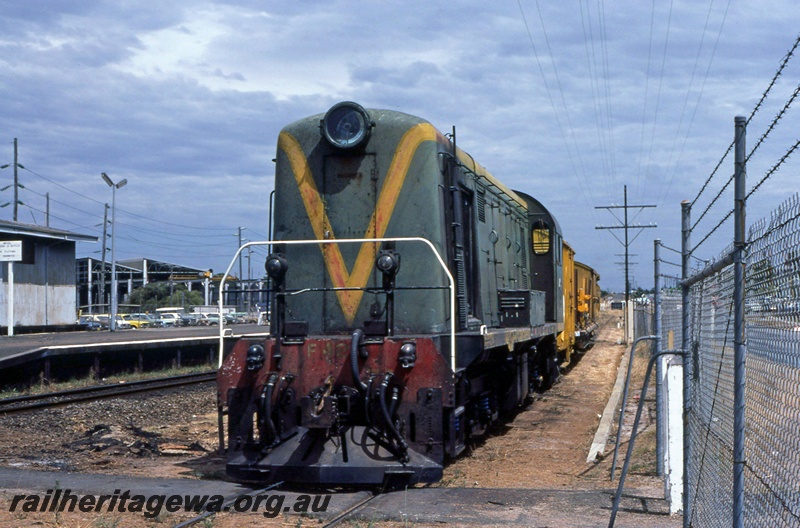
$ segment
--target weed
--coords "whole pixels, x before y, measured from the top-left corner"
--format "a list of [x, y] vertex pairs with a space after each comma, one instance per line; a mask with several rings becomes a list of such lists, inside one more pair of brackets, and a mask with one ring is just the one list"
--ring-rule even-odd
[[98, 528], [117, 528], [121, 519], [119, 516], [112, 519], [108, 519], [104, 517], [99, 518], [92, 524]]

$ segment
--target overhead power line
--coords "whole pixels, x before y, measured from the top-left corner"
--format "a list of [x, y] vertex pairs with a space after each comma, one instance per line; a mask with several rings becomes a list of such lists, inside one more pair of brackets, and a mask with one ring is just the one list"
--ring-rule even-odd
[[[655, 228], [657, 224], [642, 225], [629, 223], [628, 212], [629, 209], [636, 209], [640, 212], [645, 208], [653, 208], [657, 206], [653, 205], [629, 205], [627, 198], [627, 184], [624, 187], [624, 201], [622, 206], [615, 205], [594, 207], [597, 209], [606, 209], [613, 213], [613, 210], [619, 209], [623, 209], [623, 219], [616, 218], [621, 222], [612, 226], [596, 226], [595, 229], [602, 230], [611, 230], [613, 235], [623, 244], [625, 251], [625, 298], [626, 304], [629, 300], [630, 288], [630, 282], [629, 278], [630, 274], [629, 249], [631, 244], [638, 237], [638, 233], [631, 241], [629, 237], [629, 230], [634, 229], [642, 230], [646, 228]], [[624, 230], [624, 242], [615, 236], [612, 230]]]

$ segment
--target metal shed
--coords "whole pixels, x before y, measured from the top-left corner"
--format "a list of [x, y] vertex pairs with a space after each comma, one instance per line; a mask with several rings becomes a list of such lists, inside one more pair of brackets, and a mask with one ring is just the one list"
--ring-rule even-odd
[[[0, 332], [6, 334], [8, 330], [9, 314], [13, 312], [13, 326], [21, 328], [42, 328], [74, 324], [76, 315], [75, 259], [77, 241], [97, 242], [97, 237], [79, 234], [43, 226], [0, 220], [0, 242], [21, 241], [21, 260], [14, 262], [0, 262]], [[9, 305], [9, 277], [13, 275], [13, 310]]]

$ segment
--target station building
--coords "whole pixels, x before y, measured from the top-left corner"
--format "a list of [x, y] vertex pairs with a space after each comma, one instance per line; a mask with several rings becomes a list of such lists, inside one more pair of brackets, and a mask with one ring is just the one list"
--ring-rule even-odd
[[[75, 233], [43, 226], [0, 220], [0, 241], [21, 241], [22, 260], [14, 262], [0, 262], [0, 334], [8, 334], [9, 314], [13, 312], [13, 328], [42, 329], [75, 324], [76, 315], [76, 283], [75, 270], [76, 242], [97, 242], [97, 237]], [[13, 310], [9, 310], [8, 302], [12, 275], [13, 279]]]
[[[111, 262], [89, 257], [76, 258], [76, 242], [98, 242], [98, 237], [43, 226], [0, 220], [0, 242], [21, 242], [22, 260], [15, 262], [0, 262], [0, 336], [8, 333], [9, 315], [13, 312], [15, 332], [40, 332], [75, 325], [78, 314], [108, 313], [111, 298], [112, 270]], [[188, 289], [203, 292], [205, 305], [215, 305], [219, 298], [219, 278], [211, 276], [210, 270], [185, 266], [147, 258], [117, 260], [116, 265], [119, 305], [124, 305], [132, 290], [154, 282], [165, 282], [176, 286], [183, 283]], [[265, 302], [263, 278], [241, 284], [243, 289], [252, 289], [254, 293], [243, 295], [234, 277], [233, 283], [226, 283], [225, 303], [250, 309]], [[13, 272], [13, 310], [9, 310], [9, 265]]]

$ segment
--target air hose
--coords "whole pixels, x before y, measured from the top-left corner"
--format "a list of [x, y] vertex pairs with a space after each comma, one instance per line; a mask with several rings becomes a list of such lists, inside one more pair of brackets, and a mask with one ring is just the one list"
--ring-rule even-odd
[[350, 361], [353, 379], [356, 388], [363, 392], [367, 391], [367, 384], [361, 381], [359, 373], [358, 360], [359, 350], [363, 344], [364, 336], [362, 329], [357, 329], [352, 333], [350, 352]]
[[264, 419], [269, 433], [272, 437], [271, 445], [275, 445], [278, 441], [278, 433], [272, 419], [272, 396], [278, 377], [277, 373], [271, 373], [265, 386], [261, 396], [262, 406], [265, 415]]
[[402, 462], [405, 463], [409, 461], [408, 450], [408, 445], [397, 430], [392, 419], [386, 404], [386, 390], [393, 376], [391, 373], [387, 373], [384, 377], [379, 390], [380, 407], [385, 421], [389, 429], [389, 430], [399, 443], [399, 448], [402, 454]]

